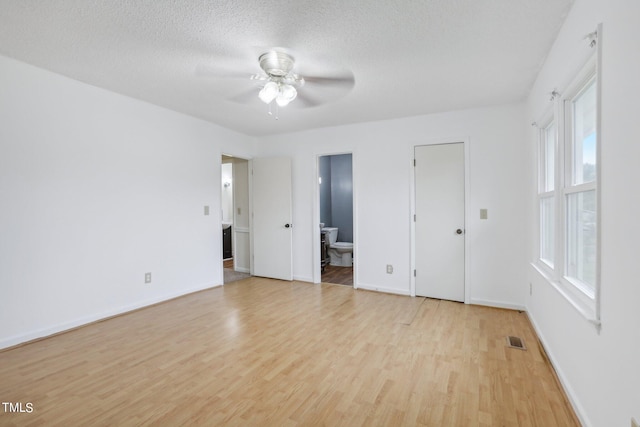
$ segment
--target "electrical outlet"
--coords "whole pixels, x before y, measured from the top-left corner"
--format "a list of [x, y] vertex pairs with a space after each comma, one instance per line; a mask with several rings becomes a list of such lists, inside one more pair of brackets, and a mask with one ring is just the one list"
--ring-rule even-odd
[[386, 266], [386, 270], [387, 274], [392, 274], [393, 272], [393, 266], [389, 264]]
[[484, 219], [484, 220], [488, 219], [488, 209], [480, 209], [480, 219]]
[[631, 427], [640, 427], [640, 424], [635, 420], [636, 419], [632, 417], [631, 420]]
[[152, 274], [151, 272], [147, 272], [146, 274], [145, 272], [145, 283], [151, 283], [152, 279]]

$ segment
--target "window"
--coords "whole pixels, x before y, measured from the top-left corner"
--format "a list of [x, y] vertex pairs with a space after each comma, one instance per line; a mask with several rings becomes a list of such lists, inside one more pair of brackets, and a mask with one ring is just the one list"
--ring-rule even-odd
[[557, 134], [557, 130], [555, 122], [551, 121], [540, 130], [540, 168], [539, 175], [540, 179], [538, 195], [540, 224], [539, 259], [551, 268], [554, 268], [555, 238], [555, 157]]
[[592, 76], [585, 84], [581, 86], [573, 97], [564, 100], [565, 125], [566, 137], [565, 144], [567, 152], [565, 170], [569, 173], [564, 185], [565, 203], [566, 243], [565, 254], [566, 264], [565, 277], [592, 298], [595, 293], [597, 253], [597, 205], [596, 201], [597, 179], [597, 135], [596, 128], [597, 104], [595, 76]]
[[536, 265], [541, 273], [591, 321], [599, 325], [598, 303], [599, 235], [599, 200], [598, 189], [599, 137], [598, 130], [599, 122], [598, 77], [596, 71], [596, 57], [594, 56], [564, 92], [562, 98], [558, 100], [557, 91], [553, 93], [554, 109], [540, 124], [538, 138], [538, 190], [537, 195], [539, 215], [538, 258]]

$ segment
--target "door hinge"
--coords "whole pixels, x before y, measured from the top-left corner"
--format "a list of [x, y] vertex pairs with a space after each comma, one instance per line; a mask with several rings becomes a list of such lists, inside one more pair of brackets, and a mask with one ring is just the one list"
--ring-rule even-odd
[[416, 214], [414, 214], [413, 217], [413, 221], [416, 222]]
[[413, 165], [415, 168], [416, 164], [416, 160], [414, 157], [413, 161]]
[[417, 277], [417, 273], [416, 269], [414, 269], [413, 274], [414, 277]]

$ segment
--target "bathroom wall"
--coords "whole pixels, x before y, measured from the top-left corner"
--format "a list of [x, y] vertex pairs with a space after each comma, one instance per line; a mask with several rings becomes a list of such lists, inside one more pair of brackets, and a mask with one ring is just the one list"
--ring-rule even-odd
[[353, 242], [353, 196], [352, 173], [352, 154], [330, 155], [331, 167], [331, 212], [332, 226], [338, 228], [338, 241], [347, 242]]
[[352, 154], [343, 154], [341, 155], [335, 155], [321, 156], [319, 159], [319, 175], [322, 181], [319, 185], [320, 205], [320, 222], [325, 224], [325, 226], [337, 227], [339, 229], [338, 234], [338, 241], [347, 242], [353, 242], [353, 193]]
[[320, 207], [320, 222], [329, 227], [332, 223], [331, 191], [331, 156], [321, 156], [319, 159], [319, 175], [321, 182], [319, 185]]

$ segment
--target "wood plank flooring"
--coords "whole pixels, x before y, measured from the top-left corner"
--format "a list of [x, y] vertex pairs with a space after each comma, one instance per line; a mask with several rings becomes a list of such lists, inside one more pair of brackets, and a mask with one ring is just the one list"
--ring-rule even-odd
[[[525, 313], [428, 299], [389, 295], [358, 290], [343, 286], [279, 281], [254, 277], [163, 303], [0, 353], [0, 399], [4, 402], [33, 403], [33, 413], [4, 413], [0, 407], [0, 426], [135, 426], [139, 425], [351, 426], [578, 426], [574, 416], [536, 344], [535, 336]], [[527, 352], [505, 347], [507, 334], [524, 338]]]
[[327, 264], [324, 271], [321, 276], [321, 280], [323, 283], [340, 284], [344, 285], [353, 286], [353, 267], [348, 267], [334, 266]]

